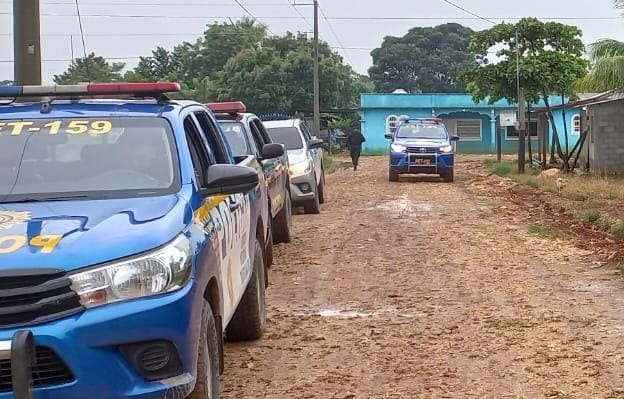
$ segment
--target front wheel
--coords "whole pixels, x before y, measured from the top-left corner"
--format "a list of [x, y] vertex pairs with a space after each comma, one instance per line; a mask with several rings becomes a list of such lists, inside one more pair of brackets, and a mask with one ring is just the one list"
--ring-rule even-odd
[[200, 337], [198, 345], [197, 372], [196, 383], [193, 391], [188, 398], [191, 399], [220, 399], [219, 362], [219, 350], [217, 329], [214, 316], [209, 302], [204, 302], [202, 313], [201, 327]]
[[325, 202], [325, 177], [324, 170], [323, 168], [321, 173], [322, 175], [319, 183], [318, 190], [319, 204], [324, 204]]
[[454, 182], [454, 169], [453, 169], [449, 172], [447, 172], [444, 174], [442, 176], [445, 182], [449, 183]]
[[230, 341], [245, 341], [259, 339], [263, 334], [266, 322], [265, 290], [266, 286], [265, 281], [265, 270], [261, 242], [256, 238], [255, 245], [252, 275], [234, 315], [227, 328], [227, 339]]
[[282, 243], [291, 243], [293, 235], [292, 218], [292, 206], [290, 193], [287, 189], [285, 192], [285, 198], [282, 210], [278, 213], [273, 224], [273, 235], [275, 244]]

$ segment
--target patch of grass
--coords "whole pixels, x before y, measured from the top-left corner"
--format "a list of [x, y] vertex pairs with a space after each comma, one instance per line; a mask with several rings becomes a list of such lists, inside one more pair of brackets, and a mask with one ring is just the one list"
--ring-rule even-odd
[[604, 218], [600, 218], [595, 222], [595, 226], [600, 230], [606, 232], [610, 232], [614, 224], [614, 222], [608, 219]]
[[623, 242], [624, 240], [624, 222], [623, 220], [619, 220], [615, 222], [614, 222], [611, 227], [611, 233], [612, 233], [615, 240], [619, 242]]
[[596, 209], [586, 209], [579, 212], [575, 215], [575, 219], [584, 224], [585, 225], [592, 225], [596, 223], [600, 218], [600, 212]]
[[619, 275], [620, 277], [624, 277], [624, 263], [620, 262], [619, 262], [615, 265], [616, 271], [616, 275]]
[[334, 161], [331, 155], [330, 156], [327, 152], [323, 152], [323, 160], [325, 171], [328, 174], [335, 172]]
[[529, 227], [529, 232], [543, 237], [555, 238], [559, 238], [565, 235], [564, 234], [563, 231], [555, 227], [542, 225], [538, 224], [531, 224]]
[[497, 163], [495, 162], [488, 165], [488, 169], [493, 173], [499, 176], [509, 176], [514, 171], [511, 164], [509, 163], [503, 163], [505, 162]]

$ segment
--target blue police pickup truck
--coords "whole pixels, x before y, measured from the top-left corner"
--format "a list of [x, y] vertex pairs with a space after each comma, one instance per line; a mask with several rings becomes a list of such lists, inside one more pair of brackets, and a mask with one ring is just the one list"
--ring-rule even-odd
[[[257, 115], [247, 112], [245, 104], [240, 101], [211, 103], [206, 104], [214, 113], [220, 124], [229, 143], [235, 157], [245, 157], [252, 155], [261, 163], [263, 171], [262, 176], [266, 186], [267, 195], [269, 199], [264, 225], [269, 227], [267, 234], [271, 234], [274, 243], [291, 243], [293, 234], [291, 194], [290, 192], [289, 164], [284, 145], [273, 142], [263, 123]], [[272, 262], [272, 251], [267, 251], [268, 257]]]
[[0, 88], [0, 97], [36, 97], [31, 102], [0, 106], [0, 399], [16, 398], [58, 399], [181, 398], [220, 398], [219, 377], [223, 369], [223, 339], [242, 340], [261, 338], [266, 321], [265, 302], [264, 228], [262, 224], [258, 164], [251, 156], [236, 164], [214, 114], [201, 103], [169, 100], [164, 93], [180, 91], [178, 83], [131, 83], [64, 86], [10, 86]]
[[460, 137], [450, 135], [442, 119], [434, 118], [412, 118], [400, 120], [393, 134], [389, 133], [384, 136], [391, 141], [389, 161], [389, 181], [395, 182], [399, 181], [399, 174], [436, 174], [441, 176], [445, 182], [454, 182], [454, 151], [452, 143], [458, 141]]

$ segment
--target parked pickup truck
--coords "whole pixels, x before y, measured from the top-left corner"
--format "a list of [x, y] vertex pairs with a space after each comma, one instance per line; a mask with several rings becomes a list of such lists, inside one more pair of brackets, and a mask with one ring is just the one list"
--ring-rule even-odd
[[245, 104], [241, 102], [223, 102], [206, 104], [216, 115], [235, 156], [245, 157], [251, 155], [257, 158], [262, 165], [264, 180], [267, 186], [269, 198], [268, 214], [270, 215], [268, 222], [272, 228], [272, 235], [274, 243], [290, 243], [292, 239], [292, 209], [290, 193], [289, 165], [285, 147], [281, 144], [273, 142], [259, 117], [252, 113], [247, 113]]
[[236, 164], [214, 114], [202, 104], [190, 101], [171, 101], [163, 93], [179, 91], [178, 83], [130, 83], [65, 86], [0, 86], [0, 97], [38, 97], [32, 102], [0, 107], [0, 399], [28, 399], [32, 388], [37, 399], [220, 398], [219, 376], [223, 368], [223, 336], [231, 340], [258, 339], [265, 329], [265, 266], [262, 252], [265, 242], [257, 161], [250, 155]]

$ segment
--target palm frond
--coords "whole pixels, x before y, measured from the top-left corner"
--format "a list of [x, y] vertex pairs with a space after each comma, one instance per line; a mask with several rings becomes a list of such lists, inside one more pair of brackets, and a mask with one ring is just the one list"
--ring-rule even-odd
[[[603, 39], [588, 46], [588, 54], [592, 62], [595, 63], [607, 58], [612, 57], [624, 56], [624, 42], [619, 41], [614, 39]], [[624, 0], [620, 0], [624, 5]]]
[[611, 91], [624, 92], [624, 55], [601, 59], [596, 63], [588, 75], [576, 82], [573, 86], [574, 91]]

